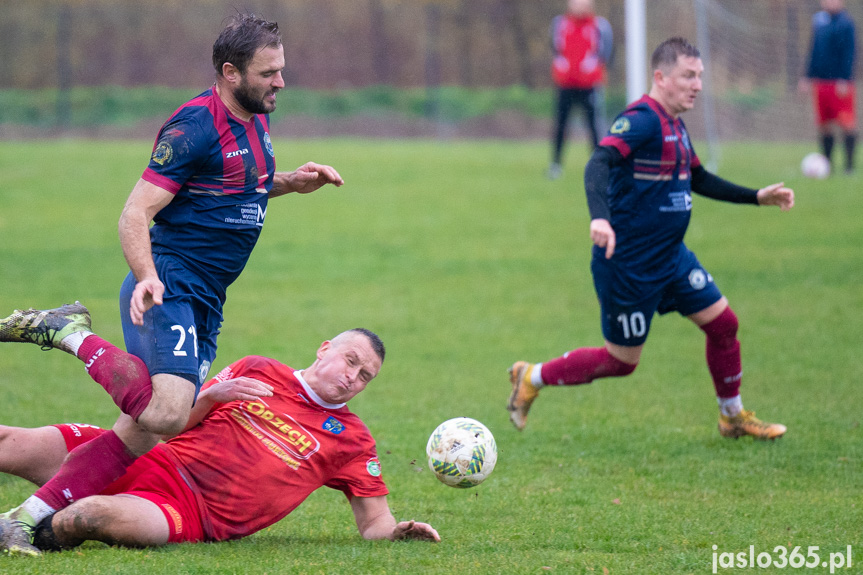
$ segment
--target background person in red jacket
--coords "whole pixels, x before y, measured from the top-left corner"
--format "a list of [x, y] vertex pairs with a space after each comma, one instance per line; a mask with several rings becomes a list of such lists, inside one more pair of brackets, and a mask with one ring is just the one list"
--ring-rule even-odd
[[553, 137], [553, 149], [552, 162], [547, 173], [548, 179], [558, 179], [562, 173], [562, 157], [568, 120], [572, 108], [575, 104], [584, 109], [593, 147], [597, 146], [600, 133], [605, 132], [602, 125], [604, 113], [604, 87], [606, 80], [606, 66], [610, 61], [613, 49], [613, 36], [611, 27], [607, 20], [594, 14], [594, 0], [569, 0], [567, 13], [556, 17], [552, 22], [551, 35], [554, 56], [552, 64], [552, 78], [558, 90]]

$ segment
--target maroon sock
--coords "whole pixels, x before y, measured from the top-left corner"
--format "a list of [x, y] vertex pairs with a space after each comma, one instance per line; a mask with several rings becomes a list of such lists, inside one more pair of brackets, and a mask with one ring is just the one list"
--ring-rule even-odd
[[85, 338], [78, 351], [77, 357], [85, 362], [85, 368], [90, 376], [106, 390], [120, 409], [136, 421], [149, 403], [152, 396], [152, 385], [148, 369], [141, 359], [116, 347], [96, 335], [91, 335]]
[[71, 451], [55, 476], [36, 491], [34, 495], [56, 510], [64, 508], [77, 500], [99, 493], [121, 476], [137, 457], [131, 452], [114, 432], [109, 430]]
[[739, 342], [737, 338], [738, 320], [731, 308], [727, 307], [719, 316], [710, 322], [700, 327], [706, 333], [706, 356], [708, 367], [712, 377], [718, 398], [729, 398], [739, 395], [742, 373], [742, 366]]
[[597, 378], [628, 375], [634, 371], [637, 365], [625, 363], [612, 356], [604, 346], [597, 348], [582, 348], [569, 352], [558, 358], [542, 364], [541, 375], [543, 382], [550, 385], [570, 385], [588, 383]]

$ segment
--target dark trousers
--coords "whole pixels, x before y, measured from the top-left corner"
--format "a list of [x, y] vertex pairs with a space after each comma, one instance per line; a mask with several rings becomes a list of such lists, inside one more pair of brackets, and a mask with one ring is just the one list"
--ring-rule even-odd
[[571, 110], [576, 105], [584, 109], [586, 122], [594, 149], [598, 145], [599, 137], [599, 129], [597, 123], [596, 103], [597, 91], [593, 89], [560, 88], [558, 92], [553, 139], [553, 162], [560, 165], [566, 136], [567, 126]]
[[[857, 134], [854, 132], [844, 132], [845, 158], [845, 168], [848, 173], [854, 171], [854, 160]], [[832, 157], [832, 153], [835, 143], [835, 139], [832, 133], [822, 133], [820, 137], [820, 143], [822, 152], [830, 161], [831, 165], [833, 164]]]

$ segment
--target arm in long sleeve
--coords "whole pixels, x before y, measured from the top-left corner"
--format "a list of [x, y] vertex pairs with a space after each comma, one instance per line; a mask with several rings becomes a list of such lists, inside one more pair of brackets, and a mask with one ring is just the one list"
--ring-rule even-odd
[[691, 185], [692, 191], [699, 194], [713, 199], [735, 203], [746, 203], [758, 205], [757, 190], [737, 185], [709, 172], [700, 165], [692, 170], [692, 178]]
[[591, 219], [601, 219], [610, 220], [610, 211], [608, 205], [607, 192], [610, 172], [613, 167], [624, 159], [616, 148], [605, 146], [597, 146], [586, 165], [584, 176], [584, 184], [588, 207]]

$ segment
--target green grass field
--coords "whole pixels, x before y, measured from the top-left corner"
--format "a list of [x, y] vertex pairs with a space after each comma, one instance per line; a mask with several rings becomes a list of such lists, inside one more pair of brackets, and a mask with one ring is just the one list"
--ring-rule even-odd
[[[565, 178], [551, 183], [541, 177], [549, 153], [545, 142], [276, 141], [280, 169], [291, 169], [310, 159], [336, 165], [347, 182], [343, 188], [272, 200], [264, 232], [245, 272], [230, 291], [215, 371], [247, 353], [269, 355], [298, 368], [311, 363], [316, 345], [341, 330], [363, 325], [381, 334], [389, 354], [379, 378], [351, 404], [375, 434], [395, 517], [426, 520], [439, 529], [441, 544], [364, 542], [341, 493], [319, 491], [287, 519], [242, 541], [129, 551], [89, 542], [78, 550], [32, 560], [0, 557], [0, 573], [174, 574], [181, 573], [463, 573], [480, 574], [577, 573], [660, 574], [711, 573], [715, 553], [770, 552], [817, 546], [822, 560], [851, 546], [854, 566], [836, 573], [858, 573], [863, 562], [860, 378], [863, 295], [861, 177], [839, 175], [820, 183], [799, 178], [798, 163], [808, 145], [744, 144], [724, 147], [719, 174], [752, 187], [783, 180], [797, 191], [797, 206], [789, 213], [696, 198], [687, 242], [710, 271], [740, 317], [744, 367], [743, 402], [765, 419], [784, 422], [790, 430], [779, 442], [722, 439], [716, 431], [717, 408], [705, 363], [703, 336], [691, 323], [672, 315], [656, 320], [639, 369], [628, 378], [573, 388], [543, 390], [524, 433], [512, 429], [504, 406], [510, 389], [505, 370], [515, 360], [545, 361], [573, 348], [601, 343], [597, 306], [589, 270], [588, 219], [581, 183], [584, 145], [571, 146]], [[90, 307], [96, 330], [109, 340], [122, 343], [116, 295], [127, 269], [117, 241], [116, 221], [126, 197], [147, 161], [152, 142], [56, 141], [0, 142], [0, 316], [22, 306], [52, 307], [78, 299]], [[0, 345], [0, 424], [30, 426], [73, 420], [111, 426], [118, 409], [72, 357], [27, 345]], [[496, 471], [484, 484], [470, 491], [440, 485], [425, 466], [424, 444], [437, 423], [455, 416], [475, 417], [494, 432], [500, 451]], [[25, 481], [0, 476], [0, 508], [16, 505], [34, 490]], [[720, 568], [718, 572], [831, 572], [822, 565], [809, 569]]]

